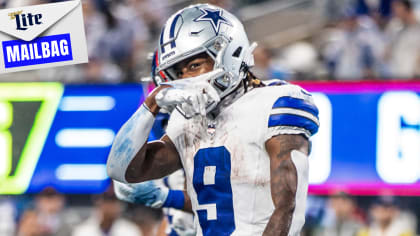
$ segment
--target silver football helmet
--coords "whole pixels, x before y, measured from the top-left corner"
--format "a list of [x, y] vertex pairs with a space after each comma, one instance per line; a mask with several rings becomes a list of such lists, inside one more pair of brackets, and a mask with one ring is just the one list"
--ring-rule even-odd
[[[173, 69], [174, 65], [188, 58], [204, 52], [208, 54], [214, 61], [214, 66], [213, 70], [220, 68], [226, 73], [222, 76], [209, 81], [219, 94], [220, 98], [222, 99], [238, 87], [240, 83], [246, 76], [247, 70], [254, 65], [252, 50], [256, 47], [256, 43], [250, 45], [242, 23], [233, 15], [224, 9], [208, 4], [196, 4], [183, 9], [177, 12], [169, 18], [162, 30], [154, 63], [156, 63], [156, 70], [153, 72], [158, 76], [153, 76], [157, 84], [171, 80], [176, 80], [177, 76]], [[208, 112], [215, 108], [217, 104], [212, 103], [207, 106], [206, 110]]]

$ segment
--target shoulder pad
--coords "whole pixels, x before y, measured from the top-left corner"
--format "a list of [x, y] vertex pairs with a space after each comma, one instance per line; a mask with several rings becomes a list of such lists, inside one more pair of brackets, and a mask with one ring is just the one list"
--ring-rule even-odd
[[275, 127], [280, 126], [298, 128], [308, 131], [310, 135], [314, 134], [318, 131], [319, 123], [318, 113], [319, 113], [318, 109], [314, 103], [311, 95], [306, 91], [298, 86], [294, 85], [287, 85], [282, 88], [282, 90], [278, 91], [278, 97], [272, 106], [268, 121], [268, 127]]
[[289, 83], [287, 81], [278, 79], [270, 79], [272, 80], [268, 80], [260, 81], [266, 86], [273, 86], [288, 85]]

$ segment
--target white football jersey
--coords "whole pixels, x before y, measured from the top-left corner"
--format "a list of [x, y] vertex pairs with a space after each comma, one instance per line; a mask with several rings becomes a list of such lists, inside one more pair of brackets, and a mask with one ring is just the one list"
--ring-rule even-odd
[[[302, 134], [308, 137], [315, 133], [318, 128], [318, 111], [313, 102], [311, 95], [298, 86], [288, 84], [279, 86], [269, 86], [250, 90], [233, 103], [223, 109], [214, 121], [199, 116], [186, 120], [176, 109], [171, 115], [166, 132], [169, 137], [175, 145], [179, 154], [184, 168], [187, 181], [187, 190], [191, 200], [195, 216], [194, 218], [197, 230], [197, 235], [261, 235], [265, 228], [274, 209], [270, 187], [270, 159], [265, 148], [265, 142], [273, 136], [281, 134]], [[303, 201], [295, 203], [305, 205]], [[301, 210], [303, 207], [295, 207]]]

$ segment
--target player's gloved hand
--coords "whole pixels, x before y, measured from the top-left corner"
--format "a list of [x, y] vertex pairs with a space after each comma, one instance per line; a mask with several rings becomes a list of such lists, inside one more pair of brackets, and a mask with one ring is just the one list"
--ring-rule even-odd
[[172, 221], [171, 228], [180, 236], [194, 236], [198, 233], [196, 233], [196, 229], [194, 225], [194, 221], [193, 214], [180, 211], [176, 211], [172, 216]]
[[216, 89], [208, 82], [225, 74], [224, 70], [218, 69], [213, 71], [194, 77], [163, 83], [160, 85], [167, 85], [171, 86], [162, 89], [155, 95], [156, 104], [161, 108], [163, 108], [168, 111], [172, 111], [178, 104], [182, 109], [186, 115], [191, 117], [199, 114], [206, 115], [206, 107], [213, 102], [217, 103], [221, 100], [216, 90]]
[[130, 184], [126, 184], [114, 181], [114, 190], [116, 195], [118, 199], [128, 202], [137, 204], [141, 204], [149, 207], [156, 208], [161, 208], [165, 202], [168, 196], [169, 189], [163, 187], [159, 187], [152, 181], [147, 181], [140, 183]]

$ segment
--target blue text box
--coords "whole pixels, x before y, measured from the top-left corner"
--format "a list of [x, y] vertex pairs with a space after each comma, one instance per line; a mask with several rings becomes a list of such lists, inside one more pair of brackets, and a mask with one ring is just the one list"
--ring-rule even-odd
[[73, 60], [70, 34], [62, 34], [58, 35], [55, 35], [39, 37], [34, 40], [28, 42], [21, 40], [2, 41], [3, 51], [3, 55], [5, 64], [5, 68], [21, 67], [24, 66], [60, 62]]

